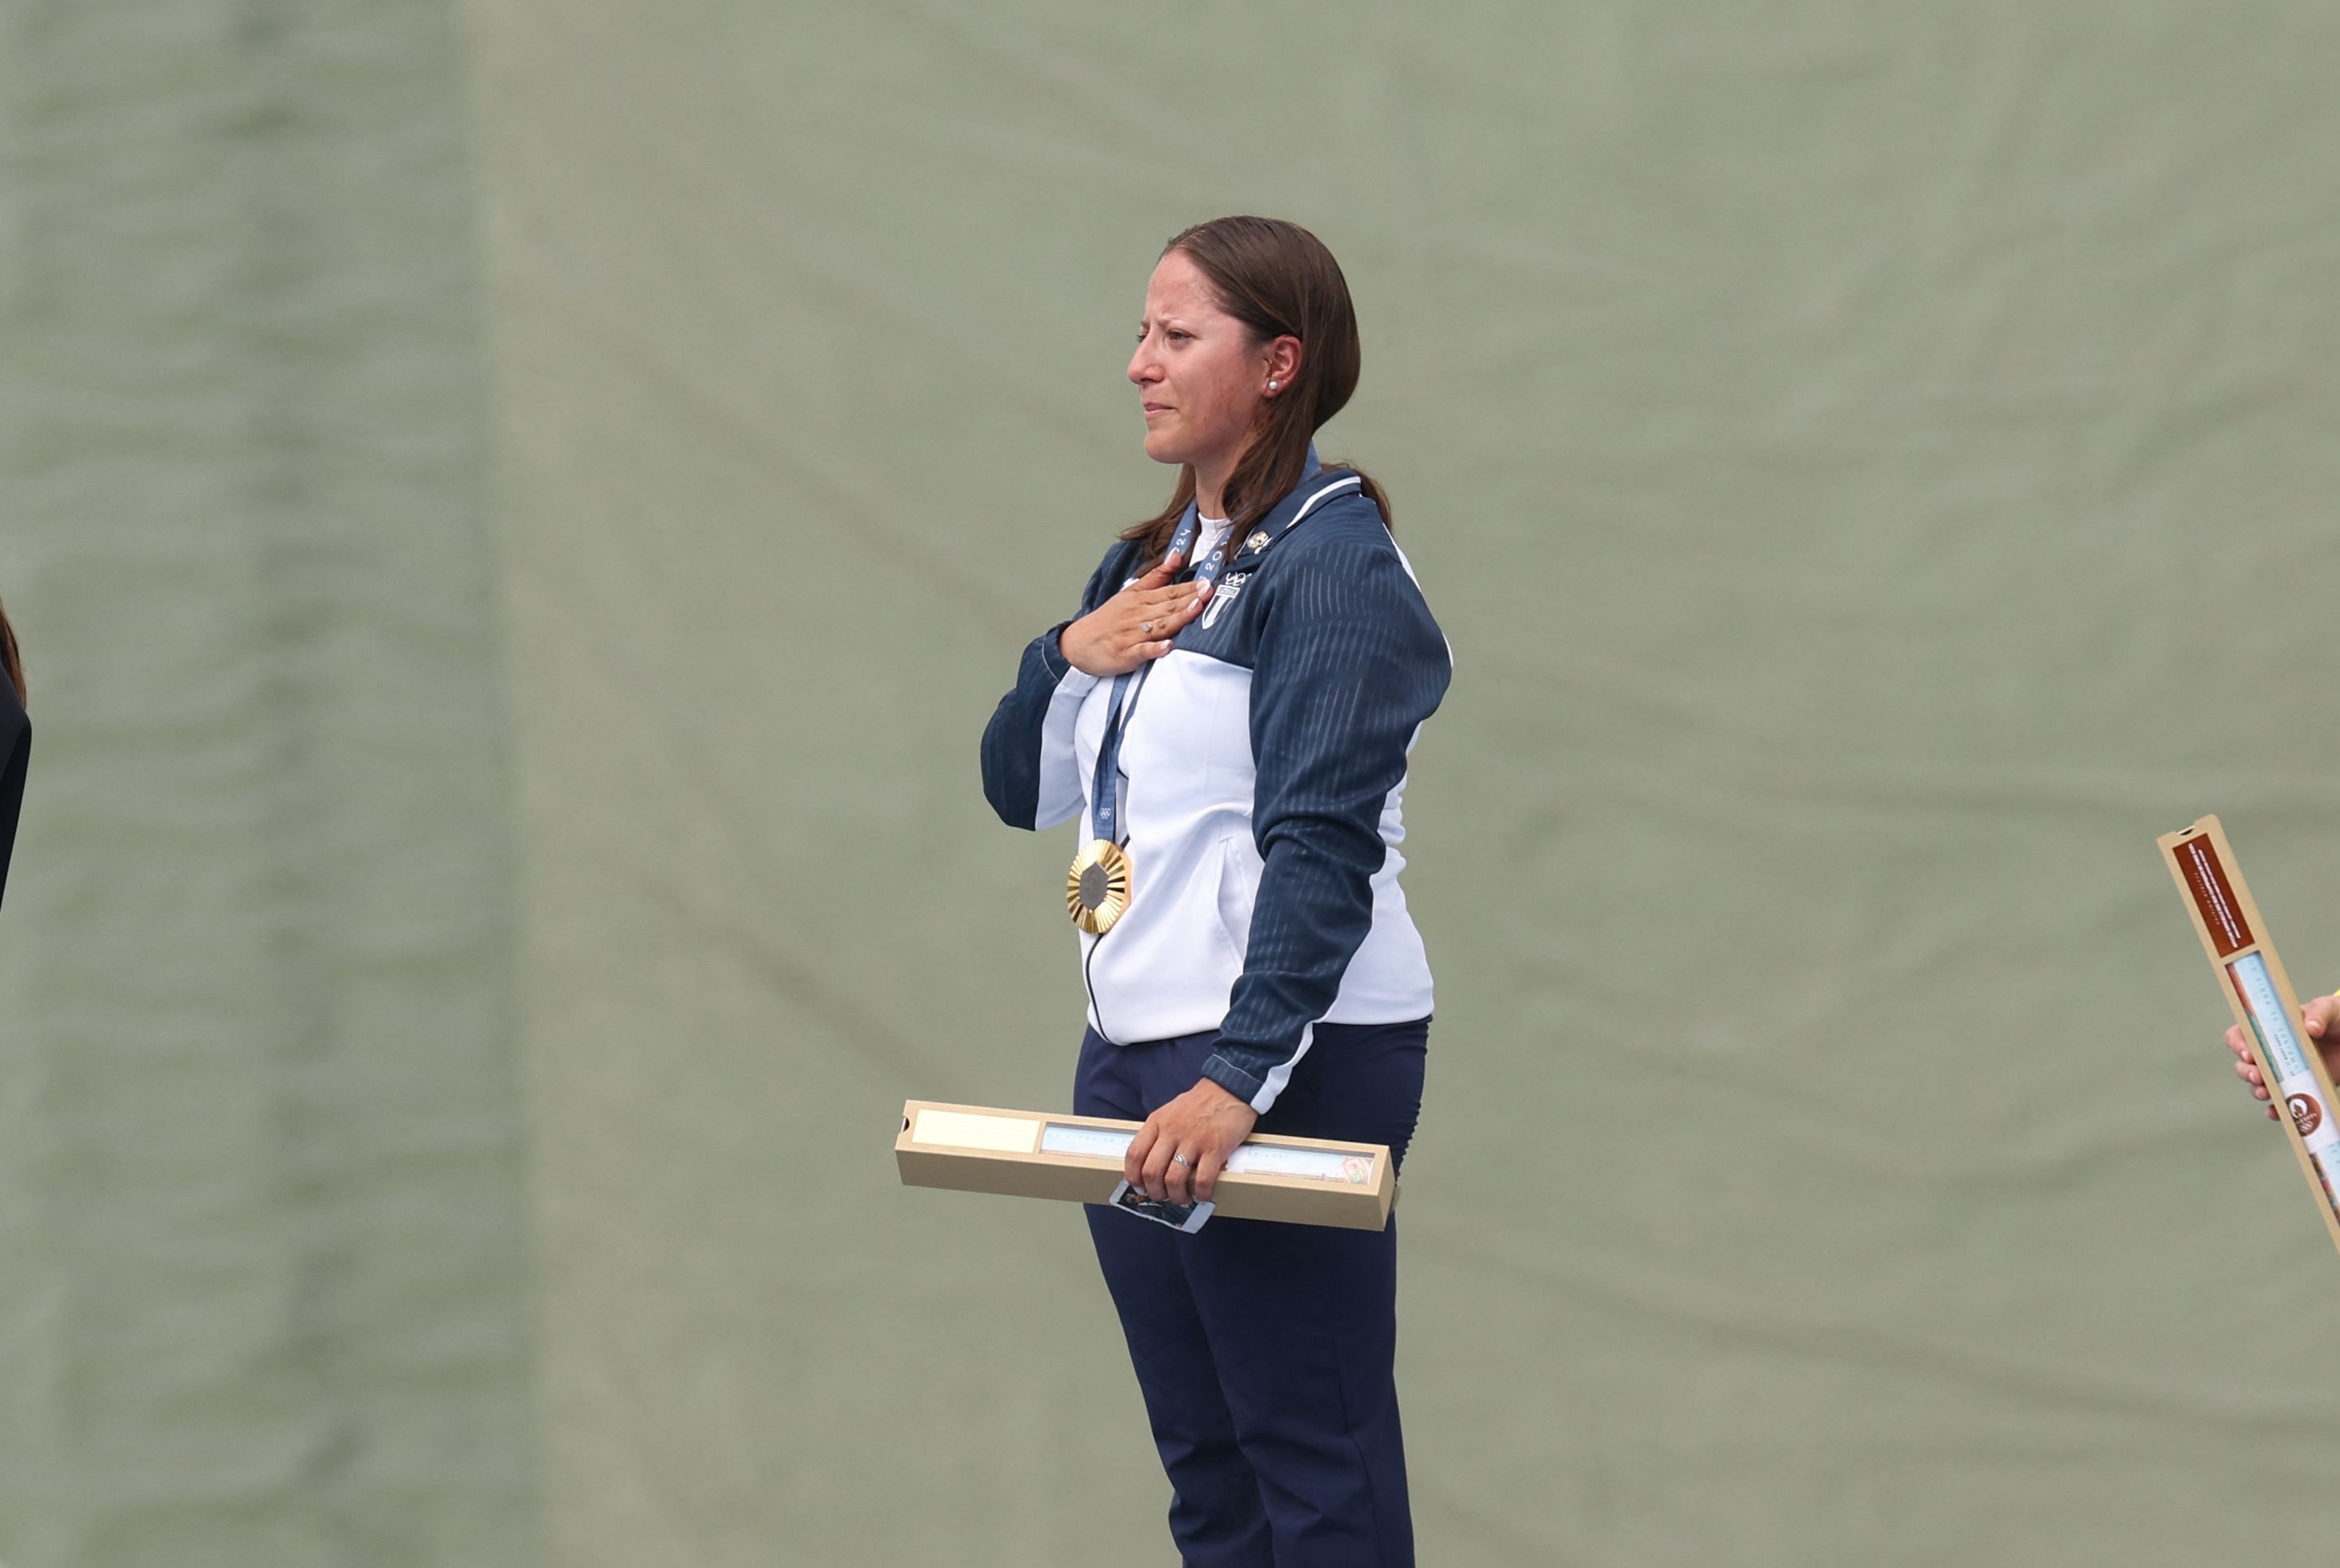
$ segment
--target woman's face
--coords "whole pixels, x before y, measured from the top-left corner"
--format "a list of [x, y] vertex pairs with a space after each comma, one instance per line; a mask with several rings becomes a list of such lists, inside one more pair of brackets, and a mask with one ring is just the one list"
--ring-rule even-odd
[[1180, 251], [1164, 255], [1149, 279], [1138, 344], [1126, 372], [1140, 392], [1145, 424], [1145, 450], [1159, 463], [1191, 464], [1212, 488], [1231, 470], [1249, 435], [1270, 374], [1271, 345], [1254, 343], [1248, 328], [1220, 308], [1201, 269]]

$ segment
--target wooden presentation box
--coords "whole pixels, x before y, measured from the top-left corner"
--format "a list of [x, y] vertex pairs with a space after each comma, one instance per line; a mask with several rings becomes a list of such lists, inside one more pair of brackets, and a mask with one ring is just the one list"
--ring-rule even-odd
[[[1122, 1157], [1140, 1122], [911, 1100], [906, 1103], [895, 1150], [904, 1185], [1102, 1204], [1108, 1201], [1122, 1178]], [[1237, 1149], [1215, 1183], [1215, 1214], [1228, 1217], [1379, 1231], [1385, 1228], [1397, 1192], [1394, 1168], [1386, 1146], [1257, 1135]]]
[[[2317, 1197], [2319, 1212], [2335, 1247], [2340, 1247], [2340, 1139], [2335, 1137], [2335, 1089], [2317, 1047], [2303, 1034], [2303, 1010], [2216, 814], [2157, 840], [2181, 892], [2206, 954], [2220, 980], [2234, 1017], [2251, 1043], [2262, 1080], [2290, 1115], [2279, 1117], [2304, 1176]], [[2263, 963], [2269, 1019], [2256, 1020], [2240, 966], [2252, 957]], [[2279, 1029], [2306, 1070], [2286, 1082], [2266, 1032]]]

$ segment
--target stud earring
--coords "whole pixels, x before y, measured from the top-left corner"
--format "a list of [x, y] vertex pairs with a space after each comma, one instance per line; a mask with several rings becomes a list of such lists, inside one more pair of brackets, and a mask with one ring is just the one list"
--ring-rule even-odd
[[1279, 382], [1272, 380], [1267, 384], [1267, 390], [1272, 393], [1278, 390], [1279, 386]]

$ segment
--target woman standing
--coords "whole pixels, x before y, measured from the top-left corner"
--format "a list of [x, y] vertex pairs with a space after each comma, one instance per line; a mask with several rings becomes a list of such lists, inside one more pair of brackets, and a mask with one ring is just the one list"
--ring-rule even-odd
[[29, 752], [29, 725], [25, 708], [25, 692], [18, 647], [4, 609], [0, 607], [0, 895], [4, 895], [23, 794]]
[[[1084, 844], [1066, 885], [1090, 1006], [1076, 1076], [1075, 1111], [1144, 1121], [1125, 1161], [1127, 1179], [1160, 1201], [1209, 1199], [1225, 1158], [1253, 1131], [1386, 1143], [1401, 1159], [1418, 1117], [1432, 992], [1427, 960], [1397, 883], [1407, 754], [1450, 681], [1450, 651], [1390, 533], [1383, 494], [1360, 472], [1319, 467], [1311, 437], [1349, 400], [1361, 367], [1355, 317], [1340, 268], [1316, 237], [1287, 222], [1234, 216], [1175, 237], [1152, 273], [1129, 378], [1140, 392], [1148, 455], [1180, 470], [1170, 504], [1109, 547], [1073, 618], [1034, 639], [982, 742], [986, 795], [1010, 825], [1042, 829], [1080, 815]], [[1169, 1522], [1185, 1563], [1201, 1568], [1396, 1567], [1414, 1561], [1393, 1367], [1396, 1227], [1374, 1233], [1217, 1218], [1192, 1235], [1093, 1205], [1086, 1218], [1174, 1491]]]

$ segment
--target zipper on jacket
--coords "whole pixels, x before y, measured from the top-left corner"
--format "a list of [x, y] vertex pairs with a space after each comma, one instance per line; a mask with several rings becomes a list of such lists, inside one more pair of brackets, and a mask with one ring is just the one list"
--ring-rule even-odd
[[1110, 1043], [1115, 1043], [1106, 1030], [1101, 1007], [1090, 974], [1090, 967], [1096, 949], [1106, 937], [1099, 934], [1089, 945], [1083, 961], [1083, 977], [1092, 1015], [1096, 1020], [1097, 1033]]

